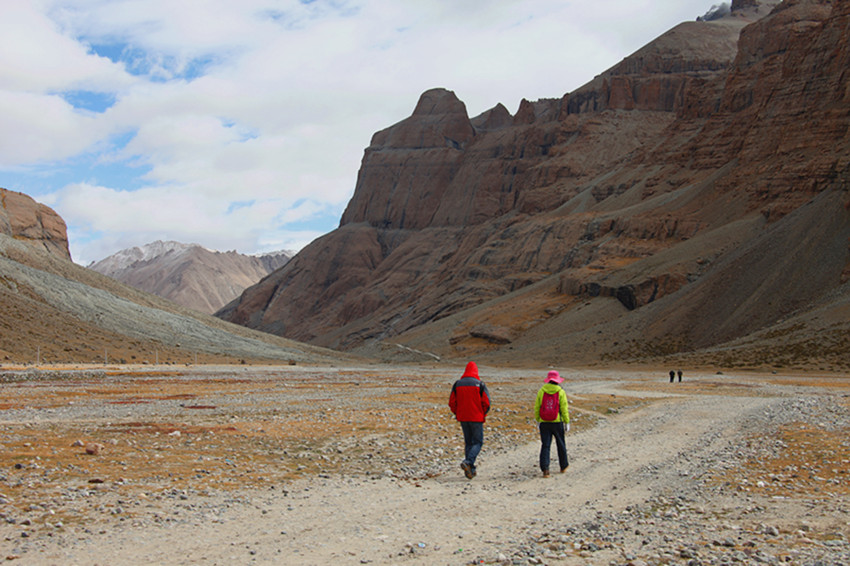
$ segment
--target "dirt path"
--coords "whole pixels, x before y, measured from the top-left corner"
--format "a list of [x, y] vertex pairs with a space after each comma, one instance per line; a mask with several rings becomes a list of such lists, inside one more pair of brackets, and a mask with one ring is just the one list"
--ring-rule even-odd
[[[526, 539], [559, 528], [594, 520], [600, 513], [618, 513], [698, 478], [716, 463], [718, 453], [748, 430], [749, 422], [783, 397], [704, 395], [662, 399], [621, 415], [611, 415], [591, 429], [567, 434], [571, 465], [567, 472], [543, 480], [536, 467], [538, 443], [525, 444], [498, 455], [488, 452], [487, 440], [479, 462], [479, 476], [469, 482], [458, 469], [427, 480], [374, 479], [326, 474], [265, 492], [250, 492], [237, 499], [176, 506], [172, 512], [182, 519], [165, 527], [124, 525], [55, 546], [45, 545], [35, 562], [30, 554], [26, 563], [61, 564], [395, 564], [413, 562], [425, 564], [464, 564], [508, 560], [508, 549], [520, 548]], [[607, 564], [613, 557], [601, 551], [590, 558], [562, 554], [554, 564]], [[608, 381], [576, 387], [580, 394], [616, 391], [616, 384]]]

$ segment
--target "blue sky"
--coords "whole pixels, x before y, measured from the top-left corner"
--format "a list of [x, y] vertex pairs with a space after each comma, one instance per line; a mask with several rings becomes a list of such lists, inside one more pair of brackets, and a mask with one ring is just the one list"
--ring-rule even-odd
[[248, 253], [298, 249], [336, 227], [354, 188], [359, 163], [373, 133], [409, 116], [422, 92], [437, 86], [455, 91], [473, 117], [501, 102], [514, 113], [522, 99], [556, 98], [571, 91], [678, 23], [705, 14], [714, 4], [709, 0], [487, 0], [239, 0], [0, 0], [0, 186], [25, 193], [55, 209], [66, 220], [73, 259], [84, 266], [125, 248], [165, 239]]

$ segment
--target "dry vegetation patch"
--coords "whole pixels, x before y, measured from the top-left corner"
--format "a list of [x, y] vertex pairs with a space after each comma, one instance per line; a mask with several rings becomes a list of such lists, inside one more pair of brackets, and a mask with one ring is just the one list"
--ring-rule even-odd
[[637, 381], [624, 385], [624, 389], [632, 391], [643, 391], [676, 395], [716, 395], [739, 396], [752, 396], [762, 394], [757, 385], [751, 383], [701, 379], [697, 381], [687, 381], [671, 383], [661, 380], [655, 382]]
[[[748, 507], [757, 516], [765, 515], [772, 506], [783, 511], [776, 511], [780, 516], [770, 519], [783, 527], [774, 533], [792, 541], [787, 550], [833, 544], [844, 545], [850, 534], [846, 504], [850, 495], [850, 426], [845, 425], [846, 419], [824, 419], [816, 422], [796, 421], [780, 425], [776, 429], [748, 437], [741, 445], [741, 458], [731, 467], [716, 470], [708, 476], [709, 483], [726, 491], [731, 490], [761, 504]], [[846, 396], [842, 398], [843, 411], [850, 410], [850, 400]], [[761, 524], [753, 524], [753, 532], [761, 532], [765, 527]]]
[[577, 431], [588, 428], [594, 425], [601, 419], [614, 415], [637, 409], [652, 401], [645, 398], [620, 396], [613, 394], [588, 394], [576, 395], [568, 395], [571, 422], [571, 426], [575, 426]]
[[809, 423], [795, 423], [781, 427], [773, 437], [761, 437], [749, 439], [746, 446], [752, 453], [741, 466], [717, 475], [716, 480], [745, 491], [773, 497], [847, 497], [850, 493], [850, 430], [843, 428], [836, 430], [823, 429]]

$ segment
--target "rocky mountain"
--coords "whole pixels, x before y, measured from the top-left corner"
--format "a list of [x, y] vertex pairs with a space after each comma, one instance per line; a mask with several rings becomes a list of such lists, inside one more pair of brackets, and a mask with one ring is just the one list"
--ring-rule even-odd
[[171, 300], [181, 305], [211, 314], [239, 296], [244, 289], [254, 284], [273, 271], [283, 266], [291, 257], [292, 253], [280, 252], [253, 256], [238, 253], [234, 251], [220, 252], [209, 250], [199, 245], [157, 241], [149, 244], [120, 251], [100, 261], [92, 263], [89, 268], [136, 288]]
[[567, 363], [677, 355], [720, 363], [745, 353], [743, 364], [785, 366], [812, 362], [848, 367], [848, 238], [850, 234], [850, 118], [850, 2], [843, 0], [734, 1], [729, 14], [679, 25], [583, 86], [557, 100], [523, 101], [514, 116], [500, 105], [472, 119], [452, 91], [437, 88], [423, 94], [410, 117], [374, 135], [364, 155], [355, 190], [338, 229], [316, 241], [217, 314], [224, 319], [275, 334], [330, 347], [372, 353], [424, 351], [442, 357], [470, 357], [501, 363]]
[[330, 363], [346, 358], [340, 354], [237, 326], [130, 287], [72, 262], [68, 250], [65, 223], [54, 211], [23, 194], [0, 189], [0, 354], [0, 363], [67, 363], [71, 362], [184, 363], [295, 362]]
[[66, 225], [63, 219], [51, 209], [43, 204], [37, 203], [25, 194], [0, 188], [0, 234], [5, 235], [17, 240], [28, 242], [38, 248], [65, 259], [71, 260]]

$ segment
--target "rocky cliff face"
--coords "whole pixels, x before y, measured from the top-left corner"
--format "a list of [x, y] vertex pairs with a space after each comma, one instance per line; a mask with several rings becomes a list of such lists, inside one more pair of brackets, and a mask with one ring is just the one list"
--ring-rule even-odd
[[211, 314], [240, 295], [244, 289], [256, 283], [270, 273], [286, 264], [291, 255], [282, 252], [260, 256], [249, 256], [232, 251], [220, 252], [209, 250], [197, 245], [172, 242], [155, 242], [145, 246], [123, 250], [101, 261], [91, 264], [89, 268], [143, 291], [169, 299], [181, 305]]
[[54, 211], [48, 207], [35, 201], [30, 197], [22, 193], [10, 191], [0, 188], [0, 233], [10, 236], [18, 240], [27, 242], [65, 259], [71, 259], [68, 242], [66, 225], [63, 219]]
[[[732, 13], [718, 20], [683, 23], [581, 88], [559, 100], [523, 101], [515, 117], [499, 106], [471, 120], [452, 91], [437, 89], [424, 93], [411, 117], [375, 135], [364, 155], [355, 190], [339, 229], [318, 240], [219, 314], [227, 319], [276, 334], [338, 348], [360, 348], [390, 338], [443, 355], [538, 356], [545, 343], [548, 360], [639, 355], [641, 351], [680, 351], [716, 345], [764, 328], [839, 289], [847, 262], [848, 102], [848, 2], [802, 1], [734, 3]], [[819, 217], [832, 231], [814, 229]]]

